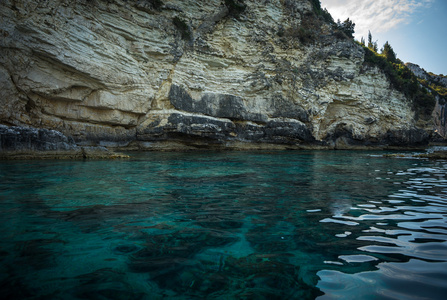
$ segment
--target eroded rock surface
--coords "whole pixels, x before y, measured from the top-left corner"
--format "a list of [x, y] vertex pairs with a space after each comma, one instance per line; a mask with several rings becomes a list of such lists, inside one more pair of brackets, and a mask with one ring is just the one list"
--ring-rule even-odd
[[[154, 148], [156, 144], [173, 142], [173, 149], [180, 144], [192, 147], [210, 145], [221, 147], [261, 144], [275, 144], [298, 147], [311, 145], [346, 148], [358, 145], [423, 144], [429, 138], [425, 128], [417, 128], [410, 101], [401, 93], [393, 89], [386, 77], [379, 69], [364, 64], [364, 50], [351, 40], [338, 37], [333, 28], [317, 18], [309, 1], [274, 0], [268, 1], [245, 1], [246, 9], [236, 16], [219, 0], [202, 1], [164, 0], [160, 1], [88, 0], [81, 1], [59, 0], [20, 1], [5, 0], [0, 2], [0, 64], [1, 102], [0, 123], [58, 130], [79, 145], [96, 145], [112, 147]], [[311, 28], [312, 41], [300, 39], [302, 28]]]
[[55, 130], [42, 129], [0, 125], [0, 159], [92, 159], [128, 158], [128, 156], [123, 154], [112, 152], [104, 147], [93, 146], [81, 147], [74, 143], [73, 139]]

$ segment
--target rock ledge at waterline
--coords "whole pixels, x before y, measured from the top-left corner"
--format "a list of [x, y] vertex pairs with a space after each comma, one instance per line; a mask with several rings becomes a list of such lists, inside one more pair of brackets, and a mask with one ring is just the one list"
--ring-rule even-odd
[[[98, 0], [88, 1], [53, 0], [32, 2], [6, 0], [0, 2], [0, 44], [1, 124], [57, 131], [71, 141], [69, 147], [101, 146], [119, 149], [192, 149], [203, 148], [222, 149], [346, 148], [412, 146], [428, 144], [433, 126], [430, 120], [417, 120], [410, 101], [400, 91], [394, 90], [382, 70], [364, 64], [364, 50], [351, 40], [337, 37], [329, 24], [321, 23], [314, 41], [303, 43], [295, 34], [302, 24], [315, 21], [311, 1], [245, 1], [246, 9], [241, 15], [233, 16], [222, 1], [163, 0], [161, 6], [154, 7], [151, 1]], [[188, 28], [183, 32], [172, 22], [176, 17]]]
[[54, 130], [27, 128], [15, 126], [9, 126], [0, 125], [0, 159], [90, 159], [102, 159], [127, 158], [128, 156], [110, 151], [103, 147], [81, 147], [75, 144], [73, 140]]

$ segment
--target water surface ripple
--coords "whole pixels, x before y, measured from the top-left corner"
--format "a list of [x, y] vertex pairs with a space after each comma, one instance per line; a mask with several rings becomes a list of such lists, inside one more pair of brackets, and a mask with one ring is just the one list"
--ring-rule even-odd
[[227, 152], [151, 153], [131, 154], [133, 159], [121, 161], [28, 161], [0, 162], [0, 289], [3, 299], [314, 299], [447, 299], [447, 161], [385, 158], [370, 152], [330, 151], [291, 151], [287, 152]]

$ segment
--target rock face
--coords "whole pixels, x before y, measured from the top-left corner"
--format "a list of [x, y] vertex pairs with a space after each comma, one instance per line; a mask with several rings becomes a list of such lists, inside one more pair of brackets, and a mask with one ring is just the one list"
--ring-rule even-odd
[[444, 141], [447, 139], [447, 102], [446, 98], [432, 89], [434, 86], [438, 88], [447, 88], [447, 77], [443, 75], [436, 75], [432, 73], [428, 73], [422, 68], [419, 65], [411, 63], [406, 63], [406, 65], [418, 78], [423, 80], [427, 82], [429, 86], [427, 88], [430, 92], [435, 94], [436, 103], [432, 114], [432, 118], [434, 125], [435, 132], [437, 137]]
[[79, 148], [74, 142], [59, 132], [54, 130], [42, 129], [26, 128], [14, 126], [8, 127], [9, 126], [0, 125], [0, 152], [11, 151], [44, 151], [75, 150]]
[[364, 50], [351, 40], [338, 37], [333, 28], [317, 18], [310, 0], [245, 1], [245, 11], [238, 12], [220, 0], [198, 1], [186, 0], [79, 0], [41, 0], [35, 1], [3, 0], [0, 4], [0, 66], [1, 100], [0, 123], [58, 130], [80, 145], [138, 148], [215, 147], [232, 147], [239, 148], [268, 145], [291, 147], [313, 146], [347, 148], [362, 145], [405, 145], [426, 143], [429, 134], [422, 128], [417, 128], [410, 101], [401, 93], [391, 88], [386, 76], [378, 69], [364, 64]]
[[435, 75], [431, 73], [428, 73], [422, 68], [419, 65], [411, 63], [406, 63], [405, 65], [419, 78], [426, 80], [429, 80], [437, 84], [442, 86], [447, 87], [447, 77], [446, 77], [442, 75]]
[[42, 159], [85, 159], [90, 158], [99, 159], [122, 158], [127, 158], [129, 156], [112, 152], [104, 147], [80, 147], [70, 138], [55, 130], [28, 128], [16, 126], [10, 126], [0, 125], [0, 159], [33, 159], [37, 158]]

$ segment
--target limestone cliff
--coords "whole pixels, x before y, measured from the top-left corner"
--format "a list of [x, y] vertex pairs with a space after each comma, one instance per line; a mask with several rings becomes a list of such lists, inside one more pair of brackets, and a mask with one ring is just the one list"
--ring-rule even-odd
[[347, 148], [358, 145], [405, 145], [425, 143], [429, 133], [417, 127], [411, 103], [402, 93], [394, 89], [382, 71], [364, 63], [364, 50], [350, 39], [343, 37], [319, 17], [310, 0], [270, 0], [241, 2], [214, 0], [203, 1], [181, 0], [40, 0], [36, 1], [2, 0], [0, 4], [0, 64], [1, 100], [0, 124], [55, 129], [73, 139], [79, 145], [100, 145], [110, 147], [151, 148], [202, 147], [261, 147], [265, 145], [283, 145], [287, 147], [320, 146]]
[[447, 137], [447, 76], [441, 75], [436, 75], [432, 73], [427, 72], [417, 64], [407, 63], [406, 65], [419, 79], [420, 84], [425, 88], [435, 97], [436, 103], [432, 114], [435, 131], [439, 137], [446, 141]]
[[425, 80], [431, 81], [435, 83], [444, 87], [447, 87], [447, 77], [443, 75], [437, 75], [430, 73], [429, 73], [422, 68], [418, 65], [413, 63], [406, 63], [405, 65], [419, 78]]

